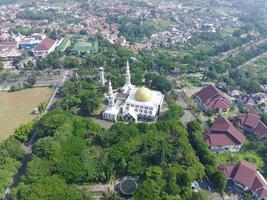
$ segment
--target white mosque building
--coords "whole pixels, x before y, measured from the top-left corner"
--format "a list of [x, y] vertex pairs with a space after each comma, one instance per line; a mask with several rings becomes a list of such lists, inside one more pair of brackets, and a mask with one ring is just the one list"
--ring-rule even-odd
[[112, 86], [110, 80], [109, 82], [108, 93], [107, 97], [108, 105], [102, 114], [104, 119], [110, 121], [116, 121], [120, 119], [124, 121], [135, 121], [133, 122], [142, 121], [155, 121], [160, 112], [163, 104], [164, 96], [161, 92], [148, 89], [144, 87], [137, 87], [131, 84], [131, 78], [129, 62], [127, 60], [127, 64], [125, 77], [126, 81], [123, 87], [116, 92], [113, 92]]

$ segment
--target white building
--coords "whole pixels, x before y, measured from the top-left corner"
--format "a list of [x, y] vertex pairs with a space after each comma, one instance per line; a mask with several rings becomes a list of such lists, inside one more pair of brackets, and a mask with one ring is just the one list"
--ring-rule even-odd
[[140, 120], [141, 121], [154, 121], [157, 117], [162, 107], [164, 96], [160, 91], [154, 91], [144, 87], [137, 87], [131, 84], [131, 77], [129, 63], [127, 62], [126, 72], [125, 77], [126, 81], [123, 87], [114, 93], [112, 87], [111, 82], [109, 82], [108, 94], [107, 98], [108, 102], [108, 105], [106, 109], [103, 113], [103, 119], [111, 121], [116, 121], [119, 119], [126, 121], [132, 121], [136, 122]]

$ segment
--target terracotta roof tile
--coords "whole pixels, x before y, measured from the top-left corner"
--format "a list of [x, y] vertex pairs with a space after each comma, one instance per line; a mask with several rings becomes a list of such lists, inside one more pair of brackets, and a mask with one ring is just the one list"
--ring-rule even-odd
[[56, 42], [56, 41], [51, 39], [47, 37], [48, 38], [46, 38], [39, 43], [34, 49], [34, 51], [42, 51], [49, 50]]
[[240, 124], [248, 128], [253, 132], [260, 133], [258, 134], [263, 135], [267, 134], [267, 126], [261, 121], [261, 117], [256, 113], [254, 112], [251, 112], [237, 116], [234, 118], [234, 122], [236, 125]]
[[213, 125], [210, 129], [208, 134], [205, 135], [205, 140], [209, 145], [211, 147], [225, 146], [234, 145], [239, 145], [244, 143], [246, 139], [246, 138], [240, 131], [236, 129], [233, 125], [228, 119], [223, 117], [219, 117], [214, 121]]
[[196, 95], [197, 96], [198, 96], [204, 105], [209, 108], [216, 109], [226, 109], [230, 107], [231, 103], [223, 94], [212, 85], [210, 85], [200, 90]]

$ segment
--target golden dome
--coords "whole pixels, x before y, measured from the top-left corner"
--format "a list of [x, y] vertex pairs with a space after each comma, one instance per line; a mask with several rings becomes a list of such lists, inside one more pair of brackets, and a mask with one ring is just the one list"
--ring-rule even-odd
[[144, 87], [139, 87], [141, 88], [138, 88], [136, 92], [135, 97], [137, 101], [146, 102], [150, 101], [152, 97], [152, 93], [149, 89]]

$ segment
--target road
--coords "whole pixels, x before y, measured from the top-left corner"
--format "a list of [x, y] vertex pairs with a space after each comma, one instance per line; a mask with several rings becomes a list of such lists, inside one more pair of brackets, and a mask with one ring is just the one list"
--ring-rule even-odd
[[183, 107], [185, 111], [185, 114], [182, 116], [181, 121], [185, 126], [188, 122], [189, 122], [194, 120], [195, 118], [194, 114], [192, 112], [189, 108], [184, 98], [181, 93], [178, 93], [177, 95], [177, 99], [181, 107]]
[[[67, 73], [68, 71], [68, 76], [70, 76], [72, 75], [74, 70], [67, 70], [62, 73], [64, 74], [49, 76], [39, 76], [36, 81], [35, 86], [44, 86], [59, 85], [57, 84], [62, 85], [62, 80], [64, 79], [66, 71]], [[0, 82], [0, 87], [9, 87], [13, 85], [23, 84], [24, 83], [27, 81], [27, 77], [20, 77], [18, 78], [5, 80], [5, 81]]]
[[[32, 136], [30, 141], [27, 143], [23, 144], [23, 148], [25, 149], [25, 154], [21, 161], [21, 167], [14, 176], [12, 180], [3, 197], [3, 200], [11, 200], [10, 193], [12, 189], [12, 188], [16, 187], [20, 181], [21, 176], [25, 174], [26, 172], [28, 162], [31, 160], [32, 154], [32, 147], [36, 141], [37, 137], [37, 135], [35, 131]], [[56, 89], [54, 91], [49, 101], [43, 114], [43, 115], [47, 113], [50, 109], [53, 104], [55, 97], [59, 89], [69, 77], [69, 70], [66, 70], [61, 80], [57, 85]]]
[[237, 67], [239, 69], [247, 65], [252, 65], [254, 61], [255, 61], [260, 58], [267, 55], [267, 52], [266, 52], [262, 54], [249, 60], [243, 64]]
[[267, 42], [267, 38], [263, 38], [258, 40], [257, 40], [251, 43], [252, 42], [248, 43], [247, 43], [234, 49], [228, 50], [230, 51], [224, 52], [222, 53], [217, 56], [213, 57], [216, 60], [222, 61], [229, 57], [236, 56], [242, 51], [246, 51], [250, 49], [251, 47], [256, 46], [265, 42]]

